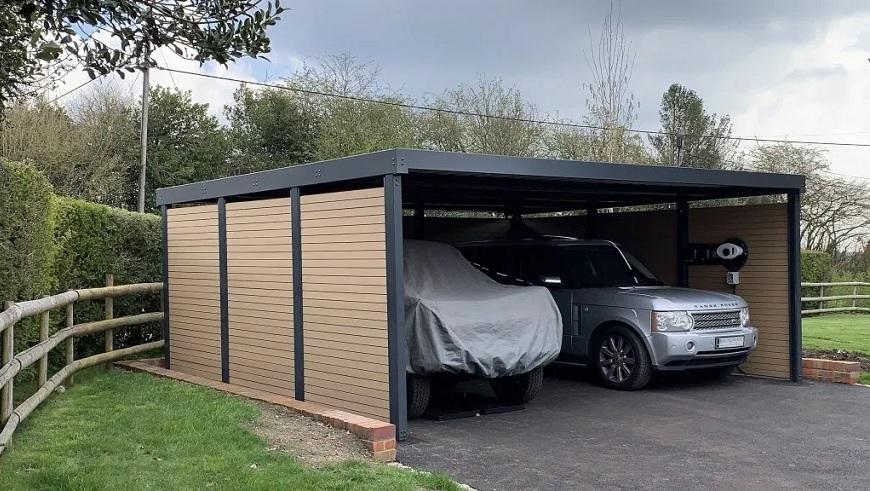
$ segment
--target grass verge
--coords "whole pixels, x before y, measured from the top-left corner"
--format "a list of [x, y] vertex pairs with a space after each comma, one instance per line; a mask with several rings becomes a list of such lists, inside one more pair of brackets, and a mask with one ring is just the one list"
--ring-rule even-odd
[[[827, 314], [803, 319], [802, 324], [804, 350], [825, 350], [846, 351], [860, 359], [870, 358], [870, 315], [862, 314]], [[870, 385], [870, 371], [865, 371], [861, 373], [860, 383]]]
[[95, 370], [78, 376], [74, 387], [46, 402], [18, 430], [11, 446], [0, 458], [0, 489], [90, 489], [191, 489], [398, 490], [457, 490], [457, 485], [443, 475], [414, 473], [384, 465], [362, 462], [349, 462], [318, 469], [303, 466], [290, 455], [267, 451], [264, 441], [246, 429], [259, 415], [258, 409], [248, 401], [204, 388], [133, 373]]

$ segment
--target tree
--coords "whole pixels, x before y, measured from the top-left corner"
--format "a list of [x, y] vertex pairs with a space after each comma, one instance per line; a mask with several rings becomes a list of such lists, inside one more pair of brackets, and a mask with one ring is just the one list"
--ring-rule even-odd
[[92, 78], [114, 72], [122, 76], [125, 72], [131, 72], [144, 63], [154, 64], [150, 57], [153, 50], [167, 46], [181, 56], [202, 62], [212, 60], [224, 64], [244, 56], [260, 56], [270, 51], [266, 29], [275, 24], [283, 10], [278, 1], [240, 0], [147, 0], [80, 1], [72, 0], [7, 0], [0, 5], [0, 33], [3, 37], [0, 52], [0, 118], [9, 101], [32, 95], [63, 74], [80, 65]]
[[801, 218], [801, 241], [805, 247], [830, 253], [839, 262], [847, 249], [868, 242], [870, 223], [870, 185], [845, 179], [829, 173], [829, 164], [821, 150], [815, 147], [784, 143], [772, 145], [759, 145], [750, 152], [750, 163], [756, 170], [802, 174], [806, 177], [806, 192], [802, 199]]
[[590, 31], [589, 35], [590, 51], [587, 61], [593, 81], [585, 85], [589, 92], [586, 103], [588, 113], [584, 118], [584, 123], [601, 129], [590, 130], [592, 159], [613, 162], [631, 160], [632, 152], [642, 145], [640, 138], [628, 131], [636, 120], [638, 104], [630, 88], [630, 84], [635, 56], [630, 44], [625, 38], [619, 11], [614, 12], [614, 6], [611, 1], [609, 12], [605, 17], [598, 41], [594, 42]]
[[731, 123], [728, 115], [707, 114], [702, 99], [692, 90], [675, 83], [670, 86], [663, 96], [659, 113], [660, 117], [662, 134], [649, 136], [649, 140], [654, 149], [657, 162], [674, 166], [713, 168], [725, 168], [736, 146], [734, 142], [728, 139], [731, 134]]
[[[208, 105], [193, 102], [189, 91], [172, 90], [158, 86], [153, 89], [149, 103], [149, 120], [148, 149], [149, 161], [146, 192], [147, 202], [146, 210], [155, 210], [154, 195], [157, 188], [216, 178], [228, 174], [227, 159], [228, 148], [226, 133], [214, 116], [209, 113]], [[138, 166], [131, 168], [126, 182], [134, 186], [130, 196], [137, 196]], [[135, 209], [135, 201], [128, 203], [128, 208]], [[142, 115], [137, 112], [136, 119], [140, 120]]]
[[[285, 82], [289, 87], [339, 95], [344, 97], [331, 97], [316, 95], [305, 95], [301, 97], [306, 111], [315, 117], [319, 128], [316, 149], [316, 159], [328, 159], [398, 147], [416, 147], [420, 145], [416, 115], [409, 109], [396, 104], [412, 102], [406, 96], [392, 91], [380, 83], [378, 69], [369, 64], [357, 62], [354, 57], [344, 54], [326, 58], [313, 65], [307, 65]], [[386, 104], [373, 103], [360, 99], [370, 99], [382, 101]]]
[[[431, 105], [445, 112], [433, 111], [422, 117], [422, 131], [425, 143], [433, 149], [459, 152], [470, 152], [520, 156], [535, 156], [541, 152], [544, 130], [541, 124], [529, 121], [538, 119], [538, 111], [533, 105], [525, 101], [519, 91], [513, 87], [506, 88], [500, 79], [487, 80], [482, 78], [474, 85], [462, 85], [439, 96]], [[455, 112], [478, 114], [482, 116], [460, 114]]]
[[233, 150], [231, 172], [236, 173], [244, 173], [284, 166], [292, 164], [315, 160], [318, 126], [315, 115], [311, 113], [297, 95], [288, 91], [270, 88], [256, 91], [242, 85], [234, 94], [234, 105], [225, 107], [224, 112], [230, 124], [229, 133]]

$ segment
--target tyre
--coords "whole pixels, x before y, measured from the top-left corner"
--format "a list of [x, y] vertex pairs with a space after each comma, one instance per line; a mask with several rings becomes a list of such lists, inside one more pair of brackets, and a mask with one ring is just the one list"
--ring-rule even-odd
[[499, 400], [511, 404], [523, 404], [529, 402], [539, 395], [543, 382], [543, 367], [538, 367], [527, 373], [513, 376], [490, 379], [489, 384]]
[[408, 374], [406, 387], [407, 395], [407, 415], [408, 419], [416, 419], [423, 415], [428, 406], [430, 399], [430, 378], [412, 374]]
[[621, 390], [635, 390], [643, 388], [649, 382], [652, 372], [651, 361], [646, 347], [638, 335], [627, 326], [617, 325], [609, 328], [598, 337], [593, 345], [593, 350], [590, 354], [592, 364], [597, 376], [603, 385], [610, 388]]

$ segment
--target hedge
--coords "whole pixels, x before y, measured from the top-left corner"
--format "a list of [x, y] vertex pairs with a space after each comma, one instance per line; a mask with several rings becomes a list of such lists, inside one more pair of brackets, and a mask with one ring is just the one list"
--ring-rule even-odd
[[[46, 178], [31, 165], [22, 163], [0, 162], [0, 299], [22, 301], [71, 289], [104, 286], [106, 273], [113, 273], [116, 284], [160, 281], [162, 248], [160, 218], [155, 215], [134, 213], [80, 200], [55, 196]], [[120, 298], [115, 300], [115, 316], [160, 310], [159, 295], [152, 294], [136, 298]], [[150, 340], [159, 335], [158, 326], [148, 326], [146, 330], [132, 329], [116, 333], [116, 345], [123, 346]], [[24, 320], [16, 326], [16, 352], [38, 340], [37, 320]], [[103, 318], [103, 301], [77, 303], [75, 321], [79, 323]], [[102, 351], [102, 338], [82, 338], [77, 344], [77, 356], [84, 356]], [[52, 329], [61, 327], [65, 317], [61, 309], [52, 313]]]

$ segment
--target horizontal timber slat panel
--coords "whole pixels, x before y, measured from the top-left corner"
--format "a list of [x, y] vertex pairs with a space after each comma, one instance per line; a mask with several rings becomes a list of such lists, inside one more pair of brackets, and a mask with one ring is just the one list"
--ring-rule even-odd
[[268, 305], [288, 305], [292, 306], [293, 302], [293, 298], [292, 291], [286, 291], [281, 295], [282, 290], [267, 290], [271, 295], [253, 294], [248, 294], [249, 290], [244, 290], [244, 293], [240, 293], [234, 292], [229, 295], [229, 301], [243, 303], [257, 303], [264, 307]]
[[247, 350], [241, 347], [230, 352], [230, 366], [237, 365], [246, 366], [252, 368], [260, 368], [281, 373], [288, 373], [292, 371], [294, 364], [292, 357], [278, 356], [282, 353], [264, 353], [260, 351]]
[[349, 210], [363, 208], [368, 208], [376, 206], [384, 207], [384, 199], [382, 193], [380, 196], [350, 200], [329, 201], [319, 202], [311, 202], [305, 203], [305, 211], [310, 213], [317, 212], [345, 210]]
[[[314, 328], [305, 332], [306, 338], [311, 340], [313, 344], [328, 342], [335, 342], [348, 346], [348, 349], [356, 349], [349, 346], [368, 346], [384, 348], [388, 348], [388, 342], [382, 331], [368, 332], [364, 334], [360, 328], [342, 328], [338, 326], [333, 326], [313, 325]], [[333, 329], [323, 329], [324, 326]]]
[[380, 363], [375, 363], [342, 357], [343, 353], [339, 352], [329, 355], [318, 354], [304, 352], [304, 360], [306, 367], [310, 364], [313, 366], [320, 366], [322, 372], [324, 366], [341, 367], [360, 371], [359, 377], [367, 377], [361, 372], [374, 373], [386, 373], [388, 370], [386, 358]]
[[304, 210], [306, 205], [314, 203], [318, 203], [342, 201], [355, 201], [361, 199], [378, 197], [383, 199], [384, 195], [384, 190], [380, 187], [373, 187], [364, 189], [326, 193], [320, 193], [300, 196], [300, 202]]
[[386, 352], [384, 351], [379, 354], [372, 354], [349, 349], [348, 347], [323, 347], [318, 345], [322, 343], [311, 343], [306, 340], [304, 356], [308, 359], [309, 355], [313, 360], [330, 359], [338, 359], [350, 362], [358, 362], [375, 365], [382, 365], [387, 363]]
[[322, 325], [317, 329], [324, 330], [328, 330], [328, 326], [340, 327], [348, 329], [369, 329], [375, 331], [383, 331], [387, 329], [386, 321], [381, 320], [359, 319], [330, 315], [331, 310], [321, 314], [310, 312], [305, 312], [305, 325], [314, 324]]
[[372, 205], [364, 206], [357, 202], [355, 207], [326, 210], [313, 210], [309, 207], [305, 207], [305, 214], [302, 220], [315, 220], [358, 217], [368, 217], [377, 216], [384, 217], [384, 201], [379, 199], [379, 203]]
[[376, 388], [362, 387], [342, 382], [338, 382], [331, 380], [311, 376], [306, 378], [306, 387], [319, 387], [330, 390], [344, 392], [350, 395], [379, 400], [385, 400], [388, 404], [388, 391], [381, 388]]
[[347, 369], [329, 367], [330, 371], [324, 372], [319, 370], [315, 367], [306, 366], [305, 372], [306, 380], [309, 376], [313, 379], [331, 381], [340, 384], [389, 392], [389, 384], [386, 379], [378, 380], [371, 378], [360, 378], [356, 375], [349, 375], [344, 371]]
[[383, 223], [374, 224], [352, 225], [336, 227], [308, 227], [302, 229], [303, 243], [308, 237], [315, 236], [331, 236], [340, 232], [341, 235], [372, 234], [379, 234], [383, 235], [385, 232], [385, 227]]
[[[309, 235], [302, 241], [303, 252], [307, 250], [332, 250], [333, 244], [365, 244], [369, 243], [380, 244], [384, 244], [384, 230], [378, 230], [363, 233], [357, 232], [355, 233], [342, 230], [342, 233], [318, 235]], [[330, 244], [329, 249], [318, 249], [317, 245]]]
[[293, 314], [293, 309], [292, 302], [282, 303], [274, 303], [252, 302], [242, 301], [233, 299], [228, 302], [230, 310], [234, 310], [241, 315], [249, 315], [248, 312], [256, 312], [274, 314], [285, 314], [276, 318], [286, 318], [288, 314]]
[[304, 302], [304, 307], [303, 311], [307, 317], [308, 314], [324, 316], [339, 317], [345, 319], [372, 320], [386, 323], [387, 319], [386, 312], [343, 309], [339, 309], [312, 305]]
[[286, 197], [281, 197], [279, 198], [258, 199], [245, 201], [236, 201], [228, 203], [226, 206], [228, 210], [242, 210], [256, 208], [281, 207], [290, 207], [290, 198]]
[[369, 225], [380, 225], [382, 229], [385, 222], [385, 216], [383, 212], [379, 215], [357, 216], [334, 218], [310, 219], [307, 214], [303, 215], [301, 223], [301, 232], [304, 237], [309, 230], [314, 229], [327, 228], [335, 230], [340, 230], [346, 227]]
[[[278, 378], [279, 374], [276, 373], [274, 377], [265, 376], [260, 369], [251, 369], [246, 367], [238, 366], [230, 370], [230, 383], [234, 383], [239, 380], [243, 380], [250, 383], [257, 383], [266, 386], [272, 386], [272, 392], [276, 392], [279, 389], [286, 391], [293, 390], [293, 383], [289, 380]], [[285, 376], [290, 376], [290, 373]]]
[[376, 286], [386, 288], [386, 278], [385, 273], [381, 276], [346, 276], [347, 270], [344, 275], [338, 274], [334, 275], [328, 274], [312, 273], [303, 271], [303, 282], [306, 287], [309, 285], [329, 285], [332, 291], [343, 291], [339, 288], [346, 285], [351, 286]]
[[[360, 398], [354, 398], [354, 401], [343, 400], [335, 397], [336, 393], [315, 386], [311, 391], [306, 390], [306, 400], [327, 406], [346, 410], [366, 416], [372, 417], [379, 420], [388, 421], [389, 417], [389, 412], [388, 408], [378, 408], [359, 402]], [[339, 395], [349, 399], [351, 395], [338, 393]], [[376, 401], [371, 399], [364, 399], [367, 401]]]
[[234, 375], [232, 371], [230, 373], [230, 379], [232, 384], [251, 389], [258, 390], [286, 397], [294, 397], [294, 391], [290, 389], [277, 388], [277, 387], [256, 382], [249, 381]]
[[369, 277], [386, 278], [386, 273], [385, 268], [379, 268], [375, 267], [369, 268], [347, 268], [303, 266], [303, 281], [311, 281], [306, 279], [306, 275], [324, 277], [332, 276], [341, 278], [334, 278], [330, 280], [320, 281], [321, 282], [331, 282], [337, 284], [348, 282], [352, 284], [372, 284], [358, 278]]
[[357, 302], [365, 302], [375, 304], [386, 304], [387, 298], [386, 293], [381, 294], [363, 293], [356, 293], [350, 294], [344, 291], [336, 292], [332, 291], [303, 290], [303, 298], [307, 299], [328, 300], [348, 301]]
[[227, 216], [227, 227], [244, 224], [280, 223], [285, 226], [289, 226], [291, 218], [289, 207], [283, 213], [251, 215], [247, 216], [240, 216], [228, 211]]
[[319, 349], [332, 350], [337, 350], [347, 354], [351, 352], [377, 356], [380, 362], [387, 354], [387, 346], [381, 346], [358, 343], [355, 339], [346, 342], [329, 340], [324, 340], [316, 337], [317, 332], [312, 332], [310, 337], [306, 337], [305, 342], [306, 346], [308, 346]]

